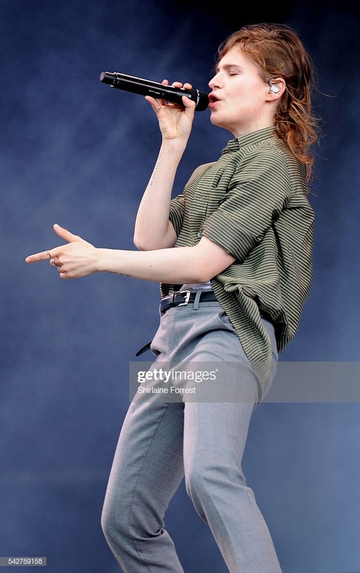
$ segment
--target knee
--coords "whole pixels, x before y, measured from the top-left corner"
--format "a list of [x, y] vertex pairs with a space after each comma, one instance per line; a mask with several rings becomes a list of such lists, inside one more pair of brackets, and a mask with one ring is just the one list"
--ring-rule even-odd
[[109, 545], [111, 546], [116, 543], [116, 545], [121, 544], [121, 540], [127, 538], [127, 526], [122, 508], [117, 505], [115, 510], [115, 504], [111, 503], [107, 498], [105, 500], [101, 516], [101, 525], [103, 533]]
[[212, 468], [207, 465], [196, 465], [187, 472], [185, 479], [186, 491], [200, 517], [205, 521], [207, 521], [206, 514], [207, 513], [206, 508], [208, 501], [210, 501], [212, 487], [212, 483], [214, 479]]
[[245, 477], [240, 468], [234, 464], [211, 463], [208, 461], [201, 463], [196, 463], [190, 468], [185, 478], [186, 490], [197, 512], [203, 520], [207, 521], [215, 506], [219, 505], [219, 497], [223, 498], [225, 493], [234, 491], [239, 496], [246, 488], [246, 482]]
[[138, 541], [157, 534], [162, 528], [163, 524], [156, 511], [150, 510], [144, 500], [140, 497], [132, 498], [132, 504], [126, 496], [122, 495], [118, 498], [106, 497], [101, 516], [101, 525], [103, 533], [107, 541], [110, 546], [115, 545], [121, 548], [126, 548], [129, 542]]

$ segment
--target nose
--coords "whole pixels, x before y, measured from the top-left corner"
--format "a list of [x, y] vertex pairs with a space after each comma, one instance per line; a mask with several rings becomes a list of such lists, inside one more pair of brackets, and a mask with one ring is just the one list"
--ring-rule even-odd
[[212, 90], [220, 87], [220, 82], [219, 73], [216, 73], [211, 80], [210, 80], [208, 84], [209, 86]]

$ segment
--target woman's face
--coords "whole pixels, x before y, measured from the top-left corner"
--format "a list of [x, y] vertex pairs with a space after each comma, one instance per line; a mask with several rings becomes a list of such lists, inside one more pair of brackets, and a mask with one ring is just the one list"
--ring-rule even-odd
[[216, 74], [208, 84], [212, 91], [209, 95], [211, 115], [210, 120], [213, 124], [228, 130], [236, 136], [274, 125], [274, 106], [270, 103], [274, 100], [269, 91], [269, 84], [261, 77], [259, 68], [254, 62], [251, 57], [241, 50], [240, 46], [234, 46], [227, 52], [219, 62], [216, 70]]

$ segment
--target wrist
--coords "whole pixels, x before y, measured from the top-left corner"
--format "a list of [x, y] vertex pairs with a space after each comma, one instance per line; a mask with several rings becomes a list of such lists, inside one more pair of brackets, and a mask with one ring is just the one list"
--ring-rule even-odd
[[123, 255], [128, 252], [126, 251], [117, 250], [106, 248], [98, 248], [97, 267], [97, 271], [100, 272], [114, 273], [119, 275], [131, 277], [131, 273], [125, 268], [126, 259]]
[[110, 249], [101, 248], [97, 248], [96, 251], [95, 264], [96, 272], [109, 272], [110, 270], [109, 268], [110, 264], [109, 257]]
[[163, 139], [161, 146], [161, 153], [169, 153], [172, 157], [176, 156], [180, 159], [184, 152], [187, 144], [187, 140], [179, 139]]

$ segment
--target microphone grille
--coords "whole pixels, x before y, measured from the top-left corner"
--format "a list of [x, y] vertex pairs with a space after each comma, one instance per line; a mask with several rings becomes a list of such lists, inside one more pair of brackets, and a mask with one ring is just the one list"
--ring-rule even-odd
[[207, 94], [196, 89], [198, 98], [197, 97], [196, 111], [203, 111], [208, 108], [209, 103], [209, 99]]

